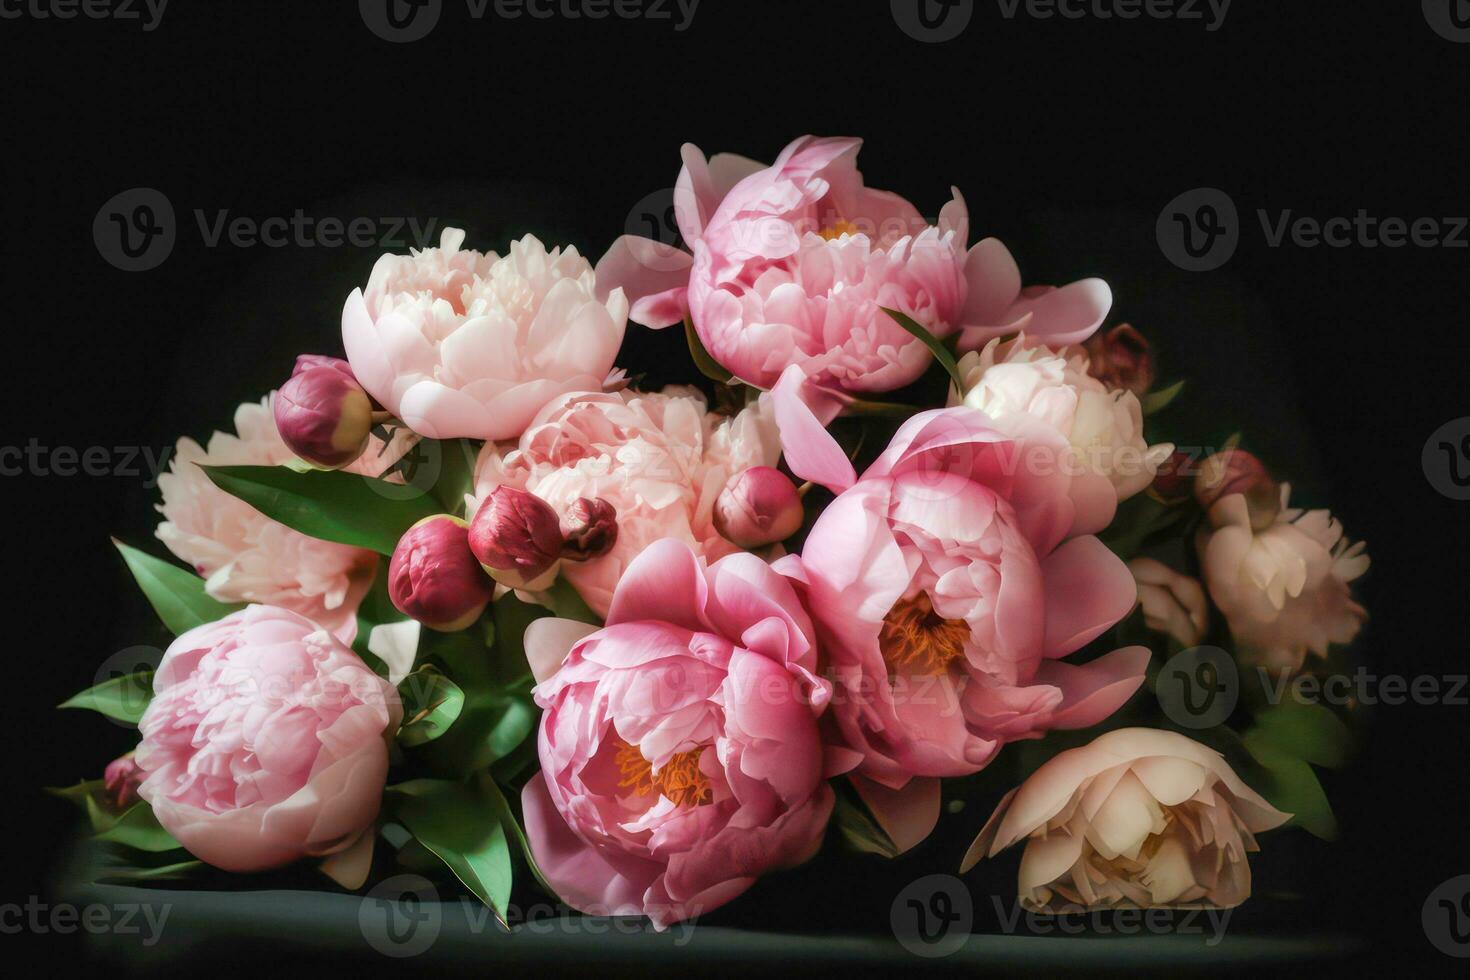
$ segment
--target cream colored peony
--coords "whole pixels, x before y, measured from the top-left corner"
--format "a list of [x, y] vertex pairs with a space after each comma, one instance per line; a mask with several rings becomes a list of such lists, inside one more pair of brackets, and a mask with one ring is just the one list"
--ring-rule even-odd
[[1290, 484], [1281, 485], [1281, 508], [1274, 523], [1260, 531], [1253, 530], [1245, 497], [1237, 493], [1222, 498], [1209, 509], [1210, 527], [1201, 530], [1198, 545], [1205, 581], [1212, 599], [1222, 612], [1239, 647], [1238, 658], [1246, 664], [1289, 673], [1300, 669], [1309, 651], [1324, 658], [1331, 643], [1348, 643], [1357, 635], [1367, 611], [1353, 599], [1350, 585], [1371, 565], [1363, 542], [1349, 544], [1341, 525], [1328, 511], [1289, 508]]
[[715, 526], [714, 505], [729, 479], [749, 468], [774, 465], [781, 453], [772, 412], [762, 405], [751, 405], [732, 418], [709, 413], [704, 398], [693, 388], [669, 387], [658, 393], [632, 392], [566, 394], [544, 407], [510, 452], [490, 442], [483, 450], [476, 468], [476, 496], [471, 502], [471, 514], [493, 487], [506, 484], [542, 497], [562, 518], [579, 498], [601, 498], [616, 508], [617, 541], [609, 553], [586, 562], [563, 562], [562, 573], [595, 612], [606, 616], [615, 586], [634, 557], [661, 538], [677, 538], [710, 562], [740, 549], [720, 535]]
[[[261, 402], [241, 404], [234, 416], [236, 434], [216, 431], [205, 449], [191, 438], [180, 438], [168, 472], [160, 477], [162, 522], [155, 533], [162, 542], [206, 580], [206, 592], [222, 602], [271, 604], [299, 613], [350, 641], [356, 630], [355, 613], [372, 580], [376, 559], [374, 552], [308, 537], [268, 518], [253, 507], [213, 485], [200, 465], [282, 465], [297, 460], [278, 433], [267, 395]], [[345, 470], [375, 476], [388, 469], [403, 451], [402, 439], [396, 439], [390, 450], [374, 438], [362, 457]]]
[[621, 290], [613, 290], [604, 303], [598, 300], [594, 268], [573, 248], [549, 250], [532, 235], [512, 243], [506, 256], [462, 250], [464, 231], [446, 228], [440, 248], [380, 257], [365, 290], [353, 291], [343, 310], [342, 331], [347, 357], [359, 382], [374, 398], [416, 432], [434, 438], [512, 439], [518, 437], [539, 409], [557, 396], [572, 391], [601, 390], [609, 377], [624, 334], [629, 306]]
[[1138, 594], [1146, 625], [1152, 630], [1170, 637], [1187, 648], [1200, 643], [1208, 624], [1208, 604], [1204, 590], [1198, 580], [1178, 572], [1161, 562], [1151, 558], [1136, 558], [1127, 564], [1138, 586]]
[[1057, 913], [1099, 908], [1234, 907], [1249, 897], [1251, 877], [1246, 853], [1258, 850], [1254, 834], [1280, 826], [1290, 819], [1243, 783], [1219, 753], [1177, 733], [1133, 727], [1106, 733], [1086, 746], [1058, 753], [1004, 798], [966, 854], [961, 870], [1018, 842], [1027, 840], [1019, 871], [1019, 901], [1027, 910]]
[[1124, 389], [1111, 389], [1089, 374], [1089, 356], [1081, 347], [1065, 347], [1059, 352], [1021, 336], [1009, 341], [992, 340], [981, 350], [967, 353], [959, 362], [965, 393], [962, 400], [951, 391], [951, 404], [961, 403], [986, 413], [1004, 431], [1011, 431], [1027, 417], [1045, 423], [1068, 439], [1075, 453], [1075, 463], [1081, 470], [1099, 474], [1111, 483], [1120, 502], [1148, 487], [1160, 465], [1174, 451], [1171, 444], [1148, 446], [1144, 438], [1142, 408], [1136, 395]]

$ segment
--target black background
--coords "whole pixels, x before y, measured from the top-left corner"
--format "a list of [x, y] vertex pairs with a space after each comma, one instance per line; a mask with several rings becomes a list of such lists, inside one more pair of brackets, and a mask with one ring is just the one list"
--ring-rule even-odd
[[[1159, 337], [1164, 378], [1190, 377], [1193, 411], [1219, 412], [1203, 446], [1239, 428], [1268, 463], [1370, 544], [1368, 657], [1384, 673], [1465, 674], [1466, 505], [1436, 494], [1419, 466], [1422, 444], [1440, 424], [1470, 413], [1465, 367], [1467, 248], [1269, 248], [1254, 213], [1443, 217], [1470, 214], [1463, 172], [1470, 50], [1429, 30], [1418, 5], [1235, 1], [1218, 32], [1198, 22], [1005, 19], [987, 2], [958, 40], [926, 45], [903, 34], [883, 0], [765, 3], [704, 0], [687, 32], [650, 20], [473, 20], [453, 1], [428, 39], [398, 46], [368, 32], [354, 3], [172, 1], [157, 31], [120, 21], [0, 19], [4, 188], [2, 444], [162, 448], [229, 423], [232, 407], [280, 383], [297, 351], [340, 352], [337, 315], [346, 292], [365, 281], [377, 248], [206, 248], [193, 215], [411, 217], [468, 227], [471, 247], [499, 249], [524, 230], [597, 256], [627, 225], [638, 200], [673, 184], [681, 142], [768, 159], [803, 132], [865, 136], [862, 166], [871, 186], [895, 189], [932, 214], [957, 184], [971, 206], [973, 236], [996, 235], [1013, 247], [1028, 283], [1102, 276], [1115, 288], [1115, 316]], [[125, 729], [50, 707], [91, 682], [98, 662], [129, 645], [167, 642], [107, 541], [109, 533], [151, 548], [156, 495], [139, 477], [28, 476], [0, 478], [6, 533], [3, 902], [44, 893], [73, 816], [39, 788], [92, 777], [129, 743]], [[1268, 836], [1260, 874], [1299, 846], [1313, 872], [1292, 886], [1308, 895], [1276, 928], [1375, 935], [1377, 952], [1454, 965], [1428, 946], [1418, 921], [1424, 899], [1443, 879], [1470, 871], [1465, 836], [1467, 706], [1384, 708], [1355, 768], [1330, 784], [1344, 838], [1322, 856], [1299, 834]], [[1182, 273], [1155, 244], [1155, 218], [1173, 196], [1200, 185], [1225, 189], [1241, 209], [1242, 244], [1218, 272]], [[114, 193], [142, 185], [164, 191], [178, 213], [178, 245], [159, 269], [126, 274], [105, 263], [93, 242], [93, 216]], [[882, 931], [895, 878], [865, 862], [799, 903], [821, 928]], [[631, 328], [621, 363], [659, 382], [692, 378], [680, 338]], [[786, 928], [778, 880], [756, 892], [735, 924]], [[52, 937], [58, 956], [79, 947]]]

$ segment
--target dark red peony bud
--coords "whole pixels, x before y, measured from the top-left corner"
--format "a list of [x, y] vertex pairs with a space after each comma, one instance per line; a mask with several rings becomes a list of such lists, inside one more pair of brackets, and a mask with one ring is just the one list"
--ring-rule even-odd
[[453, 632], [464, 629], [476, 621], [494, 595], [494, 585], [470, 550], [467, 522], [449, 515], [438, 515], [418, 522], [400, 537], [389, 565], [388, 592], [396, 608], [429, 628], [442, 632]]
[[764, 465], [746, 470], [734, 477], [721, 492], [714, 506], [714, 522], [717, 531], [733, 543], [745, 548], [763, 547], [787, 539], [799, 529], [804, 517], [802, 501], [792, 481], [778, 470]]
[[298, 360], [295, 372], [276, 394], [272, 404], [279, 433], [293, 453], [312, 465], [327, 469], [339, 469], [356, 461], [367, 447], [372, 426], [372, 402], [344, 362], [318, 355], [304, 355]]
[[108, 800], [118, 810], [126, 810], [139, 800], [137, 789], [144, 775], [130, 752], [108, 764], [104, 771], [104, 786]]
[[1151, 390], [1155, 377], [1150, 345], [1144, 336], [1127, 323], [1096, 333], [1084, 343], [1090, 361], [1089, 374], [1113, 388], [1122, 388], [1140, 396]]
[[1269, 527], [1275, 520], [1280, 510], [1281, 498], [1280, 487], [1256, 457], [1242, 449], [1231, 449], [1211, 456], [1201, 464], [1194, 486], [1195, 497], [1206, 511], [1223, 498], [1237, 494], [1244, 494], [1249, 510], [1252, 525], [1257, 531]]
[[615, 508], [608, 502], [600, 498], [579, 498], [570, 508], [559, 524], [564, 540], [561, 557], [574, 561], [585, 561], [605, 555], [615, 544], [618, 534], [617, 516]]
[[1193, 494], [1196, 466], [1193, 454], [1176, 450], [1160, 465], [1150, 487], [1151, 494], [1163, 503], [1172, 505], [1182, 503], [1190, 498]]
[[474, 555], [495, 580], [512, 588], [536, 589], [551, 584], [545, 579], [560, 558], [564, 542], [557, 514], [549, 505], [531, 493], [507, 486], [498, 486], [481, 504], [470, 525], [469, 542]]

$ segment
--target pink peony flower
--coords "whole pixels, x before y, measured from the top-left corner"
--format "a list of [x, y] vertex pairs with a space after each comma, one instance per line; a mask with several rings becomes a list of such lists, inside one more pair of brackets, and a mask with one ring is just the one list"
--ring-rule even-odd
[[1232, 908], [1249, 898], [1252, 883], [1246, 853], [1258, 850], [1254, 834], [1280, 826], [1290, 818], [1248, 787], [1217, 752], [1174, 732], [1134, 728], [1108, 732], [1084, 747], [1065, 751], [1052, 758], [1004, 798], [964, 858], [962, 873], [982, 859], [1026, 839], [1018, 880], [1020, 903], [1028, 910], [1057, 913], [1096, 908]]
[[871, 805], [905, 791], [887, 804], [899, 810], [922, 805], [930, 827], [939, 801], [925, 780], [968, 775], [982, 769], [1006, 742], [1097, 723], [1123, 704], [1142, 682], [1149, 654], [1145, 647], [1126, 647], [1078, 666], [1062, 661], [1128, 614], [1137, 599], [1134, 581], [1124, 563], [1093, 536], [1074, 536], [1080, 526], [1095, 526], [1093, 490], [1075, 498], [1073, 481], [1053, 463], [1068, 447], [1055, 432], [1041, 425], [1021, 443], [992, 430], [985, 415], [965, 407], [922, 413], [905, 422], [879, 460], [857, 481], [837, 446], [811, 416], [800, 424], [800, 405], [784, 379], [775, 396], [789, 465], [799, 476], [820, 480], [840, 494], [817, 520], [799, 556], [777, 567], [804, 581], [834, 682], [834, 715], [844, 743], [863, 754], [858, 785]]
[[709, 412], [702, 396], [692, 389], [670, 387], [661, 392], [582, 393], [562, 396], [543, 408], [512, 451], [487, 443], [476, 466], [476, 498], [471, 502], [472, 513], [496, 486], [506, 485], [534, 493], [565, 518], [580, 498], [601, 498], [615, 509], [618, 528], [615, 542], [604, 555], [584, 562], [564, 562], [560, 572], [600, 616], [608, 612], [616, 584], [635, 557], [656, 541], [672, 536], [712, 561], [739, 549], [716, 531], [713, 510], [720, 493], [732, 476], [754, 466], [775, 464], [780, 451], [773, 420], [765, 406], [751, 406], [730, 419]]
[[539, 681], [534, 696], [543, 709], [539, 739], [541, 770], [522, 792], [527, 834], [541, 871], [566, 902], [591, 914], [646, 914], [660, 929], [711, 910], [740, 895], [765, 873], [799, 864], [817, 852], [833, 805], [833, 793], [824, 781], [824, 752], [816, 721], [831, 689], [813, 676], [817, 655], [811, 623], [790, 583], [752, 554], [730, 555], [705, 569], [687, 545], [666, 539], [643, 551], [620, 582], [605, 629], [562, 620], [539, 620], [526, 633], [526, 647]]
[[376, 819], [388, 769], [388, 741], [396, 732], [402, 712], [395, 689], [371, 671], [347, 646], [317, 625], [286, 609], [253, 606], [185, 633], [170, 645], [154, 677], [154, 697], [139, 725], [143, 739], [134, 756], [144, 778], [138, 790], [164, 828], [199, 859], [231, 872], [255, 871], [281, 865], [301, 857], [333, 854], [351, 847]]
[[620, 290], [603, 291], [599, 300], [592, 266], [572, 248], [547, 250], [533, 235], [512, 243], [507, 257], [461, 250], [465, 232], [446, 228], [440, 248], [380, 257], [365, 290], [353, 291], [344, 308], [342, 326], [345, 349], [358, 380], [373, 397], [415, 431], [433, 438], [513, 439], [519, 435], [540, 408], [562, 392], [601, 389], [610, 373], [625, 330], [628, 307]]
[[[279, 606], [296, 611], [351, 642], [356, 632], [355, 613], [372, 582], [377, 556], [371, 551], [308, 537], [268, 518], [249, 505], [212, 484], [201, 465], [284, 465], [297, 459], [278, 433], [268, 396], [259, 403], [245, 403], [235, 411], [235, 434], [215, 432], [206, 449], [187, 437], [179, 441], [168, 472], [160, 477], [162, 522], [155, 533], [168, 548], [206, 579], [206, 592], [223, 603], [249, 602]], [[397, 438], [390, 447], [373, 438], [367, 451], [345, 471], [376, 476], [390, 468], [406, 446]]]
[[1080, 343], [1100, 325], [1112, 300], [1105, 283], [1092, 279], [1057, 290], [1023, 291], [1013, 258], [1001, 243], [990, 238], [967, 250], [968, 211], [957, 190], [933, 226], [903, 197], [865, 187], [856, 163], [860, 139], [804, 137], [792, 142], [768, 168], [744, 158], [721, 154], [707, 161], [698, 149], [686, 143], [674, 201], [679, 230], [692, 255], [632, 235], [620, 238], [598, 264], [599, 288], [623, 287], [633, 301], [632, 318], [653, 328], [670, 326], [689, 314], [703, 343], [716, 360], [744, 382], [770, 389], [788, 366], [798, 364], [819, 388], [842, 394], [889, 391], [915, 380], [929, 364], [930, 352], [879, 308], [900, 309], [940, 337], [962, 329], [966, 346], [1021, 329], [1055, 343]]
[[1280, 508], [1274, 523], [1259, 531], [1252, 528], [1252, 514], [1245, 493], [1222, 496], [1207, 512], [1212, 529], [1201, 529], [1198, 545], [1206, 584], [1240, 648], [1238, 655], [1243, 663], [1290, 674], [1300, 669], [1308, 652], [1324, 658], [1330, 645], [1352, 642], [1367, 615], [1365, 609], [1353, 599], [1350, 585], [1370, 567], [1364, 543], [1349, 544], [1340, 523], [1326, 511], [1289, 508], [1290, 484], [1281, 484]]

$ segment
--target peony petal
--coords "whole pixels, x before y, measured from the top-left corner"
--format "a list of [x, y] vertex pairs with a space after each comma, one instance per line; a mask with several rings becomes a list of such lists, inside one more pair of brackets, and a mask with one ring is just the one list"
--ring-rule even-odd
[[1097, 538], [1088, 536], [1067, 541], [1043, 560], [1046, 602], [1046, 634], [1044, 656], [1051, 658], [1062, 657], [1082, 647], [1129, 614], [1137, 600], [1137, 585], [1123, 562]]
[[937, 824], [940, 813], [940, 780], [933, 778], [913, 778], [901, 789], [896, 790], [854, 773], [849, 777], [858, 794], [901, 855], [927, 838]]
[[598, 631], [598, 626], [577, 621], [551, 617], [534, 620], [527, 626], [523, 641], [525, 653], [533, 675], [538, 684], [548, 681], [557, 671], [565, 660], [568, 653], [581, 640]]
[[782, 446], [789, 468], [800, 478], [818, 483], [838, 494], [856, 482], [856, 474], [847, 456], [804, 400], [801, 393], [808, 381], [799, 364], [786, 368], [776, 386], [769, 394], [779, 429]]

